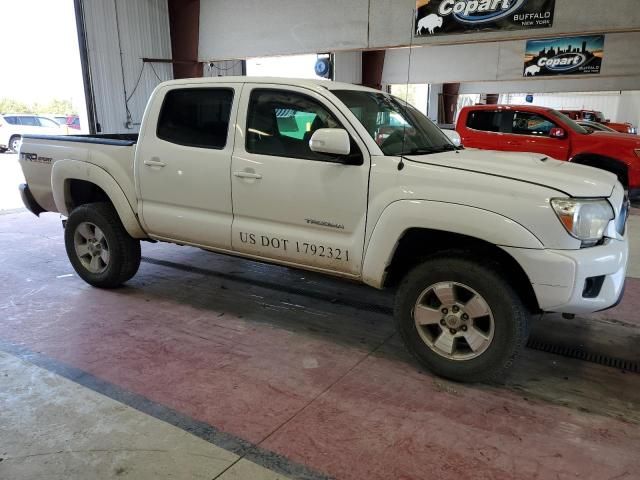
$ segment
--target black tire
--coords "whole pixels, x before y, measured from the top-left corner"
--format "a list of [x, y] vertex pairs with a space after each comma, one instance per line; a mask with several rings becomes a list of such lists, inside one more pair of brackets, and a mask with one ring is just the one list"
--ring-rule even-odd
[[[110, 203], [91, 203], [79, 206], [72, 211], [67, 221], [65, 229], [65, 245], [68, 257], [74, 269], [83, 280], [96, 287], [103, 288], [116, 288], [134, 276], [139, 268], [141, 257], [140, 242], [129, 235], [123, 226], [116, 211]], [[74, 239], [79, 226], [87, 221], [98, 227], [104, 233], [104, 237], [109, 247], [109, 259], [103, 271], [98, 273], [91, 272], [82, 262], [76, 251]]]
[[[518, 295], [509, 284], [506, 276], [500, 273], [499, 267], [475, 259], [466, 252], [449, 253], [445, 256], [441, 256], [427, 260], [412, 270], [403, 280], [397, 292], [394, 312], [396, 327], [408, 350], [427, 369], [440, 376], [457, 381], [466, 382], [494, 382], [502, 380], [518, 355], [526, 344], [528, 332], [529, 313]], [[484, 351], [474, 358], [466, 360], [454, 360], [437, 353], [425, 342], [418, 331], [413, 314], [417, 301], [427, 288], [441, 282], [454, 282], [468, 286], [480, 295], [489, 307], [493, 316], [493, 337]], [[430, 329], [443, 327], [431, 325]], [[454, 344], [459, 345], [457, 339]]]
[[18, 148], [20, 147], [14, 148], [14, 142], [21, 140], [21, 136], [19, 135], [14, 135], [9, 139], [8, 150], [9, 150], [14, 153], [18, 153]]

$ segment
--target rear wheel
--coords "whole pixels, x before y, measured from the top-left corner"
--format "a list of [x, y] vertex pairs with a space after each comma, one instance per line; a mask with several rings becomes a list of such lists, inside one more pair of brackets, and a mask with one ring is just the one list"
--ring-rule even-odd
[[129, 235], [124, 228], [113, 206], [108, 203], [92, 203], [79, 206], [71, 212], [65, 227], [65, 245], [68, 256], [75, 270], [81, 278], [91, 285], [102, 288], [115, 288], [134, 276], [139, 267], [141, 257], [140, 242]]
[[457, 255], [428, 260], [409, 273], [402, 283], [396, 296], [395, 311], [396, 326], [408, 350], [427, 368], [438, 375], [454, 380], [466, 382], [494, 381], [502, 379], [526, 343], [529, 315], [520, 298], [499, 271], [483, 262]]
[[9, 145], [9, 149], [13, 152], [17, 154], [19, 150], [22, 142], [22, 137], [18, 135], [15, 135], [10, 138]]

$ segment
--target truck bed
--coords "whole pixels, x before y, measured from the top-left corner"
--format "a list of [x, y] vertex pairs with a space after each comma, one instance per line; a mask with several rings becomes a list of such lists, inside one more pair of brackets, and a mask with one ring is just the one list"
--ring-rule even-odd
[[138, 134], [101, 134], [97, 135], [77, 135], [61, 136], [25, 135], [20, 150], [19, 161], [29, 188], [30, 193], [42, 210], [52, 212], [58, 211], [54, 199], [51, 185], [52, 171], [55, 163], [62, 160], [69, 160], [89, 163], [98, 166], [111, 175], [123, 191], [133, 208], [137, 204], [134, 181], [134, 166], [135, 148], [138, 138]]
[[91, 135], [88, 134], [84, 135], [66, 135], [62, 136], [40, 135], [24, 135], [23, 139], [50, 140], [55, 140], [71, 142], [109, 145], [130, 146], [135, 145], [138, 140], [138, 134], [97, 134]]

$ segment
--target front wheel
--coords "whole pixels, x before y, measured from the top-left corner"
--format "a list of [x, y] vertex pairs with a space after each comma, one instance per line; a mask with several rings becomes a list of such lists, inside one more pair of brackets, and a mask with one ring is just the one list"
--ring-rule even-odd
[[115, 288], [133, 277], [139, 268], [141, 257], [140, 242], [130, 236], [124, 228], [113, 206], [108, 203], [92, 203], [79, 206], [71, 212], [65, 227], [65, 247], [72, 266], [81, 278], [91, 285], [102, 288]]
[[395, 318], [396, 326], [408, 350], [428, 369], [436, 374], [453, 380], [465, 382], [485, 382], [503, 379], [504, 375], [526, 343], [529, 315], [520, 298], [496, 268], [461, 254], [429, 260], [418, 266], [406, 276], [397, 293], [395, 307]]

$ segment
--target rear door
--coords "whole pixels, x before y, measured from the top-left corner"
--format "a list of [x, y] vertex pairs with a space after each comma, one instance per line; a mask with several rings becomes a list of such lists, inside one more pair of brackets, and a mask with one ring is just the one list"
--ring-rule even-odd
[[[281, 261], [354, 276], [360, 274], [366, 221], [368, 184], [370, 163], [368, 152], [351, 125], [341, 112], [316, 92], [302, 88], [263, 84], [259, 85], [245, 84], [238, 118], [243, 120], [237, 127], [244, 132], [242, 137], [238, 134], [232, 162], [232, 186], [234, 217], [233, 228], [233, 250], [244, 254]], [[345, 159], [312, 152], [309, 147], [309, 140], [316, 129], [327, 128], [345, 128], [351, 137], [351, 161], [357, 164], [344, 164]]]
[[183, 85], [168, 86], [156, 93], [155, 100], [146, 113], [136, 153], [136, 173], [141, 218], [146, 230], [152, 235], [160, 238], [226, 250], [231, 248], [231, 228], [232, 218], [230, 168], [234, 137], [233, 123], [235, 119], [242, 84], [217, 84], [213, 86]]
[[21, 116], [16, 116], [18, 124], [18, 128], [16, 128], [16, 133], [19, 133], [23, 135], [30, 134], [36, 135], [44, 133], [36, 116], [26, 115], [19, 115]]
[[505, 146], [503, 140], [502, 126], [503, 112], [498, 110], [470, 110], [467, 115], [466, 124], [459, 133], [462, 133], [462, 142], [466, 147], [492, 150], [504, 150]]
[[506, 145], [504, 149], [509, 151], [538, 153], [544, 155], [557, 159], [564, 160], [568, 159], [569, 149], [569, 141], [568, 136], [562, 139], [550, 137], [551, 129], [558, 127], [558, 124], [545, 115], [526, 111], [515, 110], [502, 112], [509, 117], [504, 119], [503, 126], [504, 140]]

